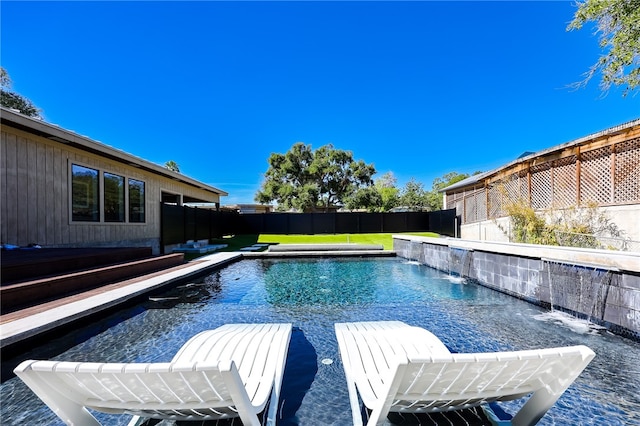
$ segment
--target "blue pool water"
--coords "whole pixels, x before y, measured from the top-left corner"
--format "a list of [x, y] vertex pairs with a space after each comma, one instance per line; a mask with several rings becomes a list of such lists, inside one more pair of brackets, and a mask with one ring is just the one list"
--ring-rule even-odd
[[[294, 326], [283, 384], [282, 415], [279, 425], [350, 425], [351, 418], [347, 391], [332, 324], [348, 321], [397, 320], [430, 329], [453, 351], [464, 352], [528, 349], [555, 346], [584, 344], [596, 351], [596, 357], [573, 385], [541, 421], [541, 425], [623, 425], [640, 424], [640, 343], [586, 327], [570, 327], [571, 320], [546, 315], [543, 309], [511, 297], [402, 259], [354, 259], [340, 260], [318, 259], [277, 260], [262, 259], [242, 261], [216, 271], [198, 282], [184, 283], [154, 299], [111, 316], [100, 323], [80, 329], [25, 354], [21, 358], [50, 358], [81, 361], [128, 362], [168, 362], [184, 342], [198, 332], [228, 323], [257, 322], [291, 322]], [[62, 424], [18, 379], [13, 378], [0, 385], [1, 405], [0, 420], [3, 425]], [[97, 417], [106, 425], [127, 425], [128, 416], [111, 416], [98, 413]], [[513, 412], [522, 402], [501, 403], [506, 412]], [[66, 348], [58, 354], [55, 348]]]

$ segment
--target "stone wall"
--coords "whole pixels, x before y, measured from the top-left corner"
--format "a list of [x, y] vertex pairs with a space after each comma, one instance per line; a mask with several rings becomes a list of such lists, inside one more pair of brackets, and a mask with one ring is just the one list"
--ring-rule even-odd
[[589, 320], [621, 335], [640, 340], [640, 253], [621, 252], [521, 244], [489, 242], [444, 238], [433, 238], [393, 235], [394, 249], [399, 256], [419, 262], [439, 270], [471, 279], [482, 285], [548, 308], [559, 309]]

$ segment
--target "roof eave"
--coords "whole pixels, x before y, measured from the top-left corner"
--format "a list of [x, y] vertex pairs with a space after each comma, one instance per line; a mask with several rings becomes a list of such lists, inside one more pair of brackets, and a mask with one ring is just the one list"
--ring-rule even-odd
[[498, 168], [479, 174], [458, 182], [438, 191], [441, 192], [446, 192], [460, 188], [470, 186], [479, 182], [482, 180], [514, 165], [530, 161], [534, 158], [543, 156], [588, 142], [597, 138], [605, 136], [609, 137], [623, 132], [633, 127], [640, 125], [640, 118], [589, 135], [533, 153], [524, 157], [520, 157]]
[[57, 142], [100, 155], [122, 163], [179, 181], [222, 196], [228, 196], [227, 192], [193, 179], [180, 173], [174, 172], [166, 168], [107, 145], [50, 123], [18, 113], [4, 107], [0, 107], [0, 116], [2, 124], [17, 128]]

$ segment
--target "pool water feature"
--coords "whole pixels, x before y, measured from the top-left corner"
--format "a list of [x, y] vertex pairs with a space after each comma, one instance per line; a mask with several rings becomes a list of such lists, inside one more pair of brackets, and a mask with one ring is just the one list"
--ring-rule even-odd
[[[548, 311], [537, 306], [461, 279], [456, 280], [434, 269], [398, 258], [366, 259], [262, 259], [244, 260], [215, 271], [197, 282], [184, 283], [137, 306], [130, 308], [34, 349], [19, 358], [47, 358], [82, 361], [125, 362], [167, 362], [193, 334], [228, 323], [259, 322], [290, 322], [294, 325], [283, 383], [279, 425], [350, 425], [351, 418], [347, 391], [333, 326], [337, 322], [385, 320], [398, 320], [428, 329], [438, 336], [453, 352], [475, 352], [528, 349], [585, 344], [597, 353], [594, 360], [542, 420], [540, 425], [613, 425], [640, 424], [640, 343], [602, 331], [583, 333], [560, 322], [538, 322], [535, 317]], [[63, 423], [17, 379], [12, 377], [0, 386], [2, 401], [0, 416], [3, 425], [47, 424], [54, 425]], [[130, 418], [96, 413], [104, 425], [126, 425]], [[508, 412], [514, 412], [523, 402], [499, 403]]]

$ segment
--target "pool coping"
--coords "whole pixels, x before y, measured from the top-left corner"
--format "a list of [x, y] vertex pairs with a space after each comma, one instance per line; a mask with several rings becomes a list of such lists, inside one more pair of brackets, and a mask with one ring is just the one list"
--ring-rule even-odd
[[162, 271], [104, 286], [89, 292], [50, 302], [26, 309], [22, 312], [13, 312], [0, 316], [0, 349], [6, 348], [86, 317], [116, 306], [157, 289], [202, 273], [206, 270], [218, 268], [245, 258], [284, 258], [307, 257], [391, 257], [396, 256], [396, 251], [351, 251], [268, 252], [219, 252], [197, 258], [185, 264]]

